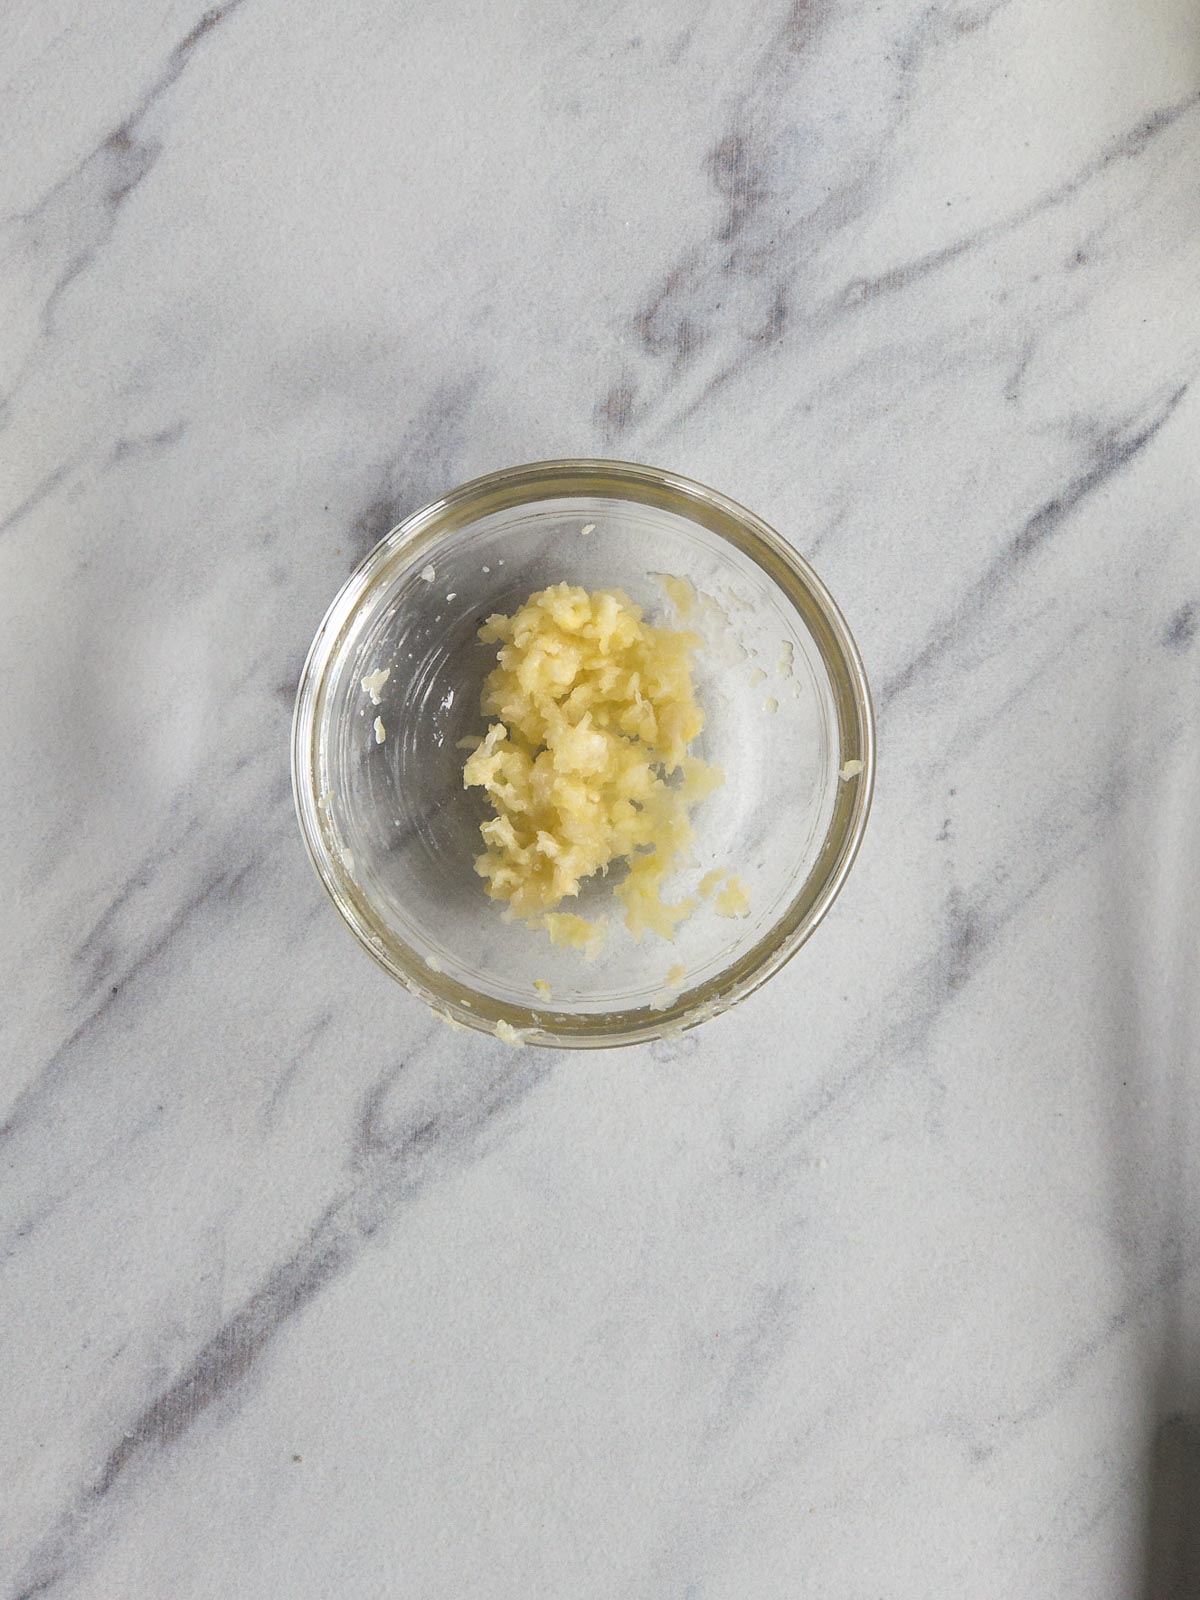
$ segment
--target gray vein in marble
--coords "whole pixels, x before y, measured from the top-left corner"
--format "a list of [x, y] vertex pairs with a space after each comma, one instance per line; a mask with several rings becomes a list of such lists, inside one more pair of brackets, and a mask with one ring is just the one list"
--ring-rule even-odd
[[986, 0], [973, 11], [968, 6], [959, 14], [950, 19], [955, 31], [963, 35], [969, 35], [984, 28], [1002, 11], [1011, 4], [1013, 0]]
[[0, 520], [0, 536], [5, 535], [19, 525], [27, 515], [38, 507], [68, 480], [83, 459], [83, 454], [66, 460], [49, 473], [23, 498], [21, 502]]
[[[771, 208], [769, 130], [789, 101], [809, 49], [833, 16], [829, 6], [794, 0], [760, 53], [751, 87], [739, 97], [727, 129], [710, 149], [707, 160], [709, 181], [721, 200], [722, 214], [708, 238], [690, 248], [664, 275], [659, 287], [629, 321], [638, 349], [653, 361], [665, 361], [667, 389], [704, 346], [719, 338], [721, 313], [733, 282], [741, 284], [761, 308], [760, 321], [748, 338], [752, 348], [767, 347], [782, 335], [789, 321], [788, 274], [773, 263], [778, 241], [762, 235], [776, 223]], [[596, 419], [611, 442], [645, 417], [650, 403], [641, 398], [636, 374], [627, 370], [612, 383], [596, 409]], [[716, 373], [705, 379], [701, 398], [710, 394], [738, 369], [741, 353], [731, 361], [720, 361]], [[805, 222], [830, 208], [847, 208], [848, 198], [842, 192], [822, 200]], [[866, 179], [859, 173], [850, 180], [848, 192], [863, 188]]]
[[1177, 651], [1183, 651], [1189, 648], [1196, 639], [1198, 623], [1197, 618], [1197, 606], [1195, 602], [1189, 601], [1183, 605], [1169, 618], [1162, 631], [1162, 641], [1165, 647]]
[[113, 466], [131, 457], [138, 457], [165, 449], [181, 440], [186, 435], [187, 423], [182, 418], [168, 425], [146, 434], [122, 436], [115, 441], [107, 459], [106, 466]]
[[263, 1107], [261, 1120], [264, 1128], [269, 1127], [275, 1118], [280, 1106], [284, 1102], [307, 1061], [336, 1020], [334, 1008], [327, 1004], [318, 1013], [314, 1020], [305, 1027], [293, 1046], [288, 1064], [280, 1073]]
[[1003, 392], [1005, 400], [1010, 404], [1016, 404], [1020, 398], [1026, 375], [1030, 368], [1040, 341], [1036, 336], [1030, 335], [1022, 343], [1016, 364], [1004, 384]]
[[[1143, 753], [1131, 751], [1118, 760], [1080, 808], [1066, 821], [1057, 813], [1039, 819], [1038, 832], [1044, 846], [1037, 856], [995, 882], [985, 876], [988, 887], [971, 891], [953, 888], [944, 905], [942, 938], [933, 951], [910, 966], [878, 1011], [881, 1018], [897, 1017], [861, 1037], [851, 1048], [849, 1062], [817, 1081], [759, 1150], [768, 1167], [783, 1173], [799, 1140], [849, 1099], [903, 1064], [923, 1064], [929, 1039], [946, 1008], [978, 974], [996, 944], [1028, 904], [1069, 867], [1098, 846], [1105, 827], [1118, 815], [1137, 785], [1152, 782], [1156, 768]], [[1021, 867], [1029, 869], [1022, 878], [1017, 875]]]
[[954, 1429], [965, 1444], [972, 1462], [979, 1465], [1013, 1443], [1023, 1430], [1045, 1415], [1077, 1382], [1096, 1359], [1137, 1320], [1143, 1317], [1180, 1286], [1196, 1265], [1196, 1258], [1172, 1260], [1126, 1298], [1121, 1305], [1096, 1328], [1070, 1347], [1031, 1395], [1014, 1408], [981, 1426], [960, 1420]]
[[947, 740], [944, 750], [931, 764], [931, 775], [944, 775], [961, 762], [964, 757], [1025, 699], [1027, 695], [1043, 681], [1047, 674], [1071, 659], [1080, 641], [1094, 624], [1094, 619], [1080, 619], [1065, 630], [1056, 630], [1054, 647], [1027, 663], [1023, 661], [1013, 675], [1013, 686], [996, 705], [988, 707], [986, 714], [975, 716], [973, 707], [968, 719], [957, 726], [951, 739]]
[[[49, 1055], [37, 1075], [13, 1103], [0, 1127], [0, 1148], [19, 1134], [31, 1116], [36, 1123], [44, 1103], [76, 1069], [80, 1047], [121, 1003], [133, 982], [150, 970], [199, 915], [212, 908], [236, 904], [285, 838], [290, 842], [290, 828], [267, 829], [267, 842], [246, 853], [243, 829], [237, 824], [224, 839], [213, 840], [212, 859], [222, 863], [198, 882], [158, 927], [153, 928], [116, 970], [117, 954], [125, 954], [117, 931], [120, 920], [136, 906], [137, 899], [165, 863], [176, 856], [202, 832], [203, 818], [199, 813], [183, 816], [178, 805], [172, 807], [164, 828], [165, 842], [151, 850], [100, 912], [75, 949], [72, 963], [82, 971], [87, 1011]], [[291, 786], [287, 771], [278, 772], [272, 747], [255, 742], [254, 752], [274, 778], [254, 800], [260, 824], [291, 817]], [[256, 660], [251, 675], [261, 676], [262, 660]], [[239, 758], [231, 769], [236, 772], [250, 758]]]
[[[118, 1012], [128, 997], [134, 1012], [142, 997], [126, 995], [133, 978], [128, 976], [107, 990], [97, 1009], [56, 1052], [18, 1100], [0, 1134], [0, 1147], [6, 1151], [10, 1167], [20, 1172], [23, 1159], [27, 1168], [36, 1166], [41, 1182], [22, 1211], [14, 1210], [0, 1242], [0, 1260], [8, 1260], [91, 1181], [92, 1174], [111, 1158], [113, 1145], [103, 1146], [96, 1158], [83, 1167], [73, 1159], [64, 1172], [48, 1171], [44, 1156], [38, 1152], [37, 1135], [45, 1129], [47, 1115], [54, 1118], [54, 1097], [86, 1060], [75, 1044], [89, 1038]], [[262, 1126], [269, 1127], [299, 1074], [335, 1019], [332, 1008], [326, 1005], [299, 1032], [292, 1045], [287, 1065], [280, 1072], [261, 1110]], [[155, 1129], [164, 1108], [156, 1103], [146, 1115], [134, 1116], [135, 1100], [120, 1121], [119, 1143], [127, 1148]], [[153, 953], [155, 960], [187, 926], [181, 921], [168, 939], [159, 939]], [[212, 894], [203, 896], [193, 905], [193, 915], [210, 906]], [[135, 962], [139, 974], [153, 965], [146, 951]], [[32, 1154], [22, 1148], [22, 1136], [28, 1128], [32, 1135]]]
[[[24, 233], [23, 246], [28, 255], [39, 257], [39, 277], [50, 280], [39, 314], [43, 336], [54, 334], [56, 308], [63, 295], [111, 235], [122, 205], [153, 166], [161, 149], [156, 139], [138, 140], [134, 134], [139, 114], [112, 133], [40, 202], [13, 220]], [[91, 214], [88, 227], [80, 225]]]
[[745, 1316], [733, 1330], [723, 1330], [721, 1355], [723, 1366], [721, 1385], [704, 1438], [707, 1446], [727, 1436], [737, 1417], [760, 1395], [770, 1375], [790, 1347], [797, 1318], [808, 1296], [789, 1278], [755, 1288]]
[[[1052, 672], [1073, 659], [1082, 641], [1102, 620], [1094, 614], [1081, 618], [1065, 629], [1055, 624], [1047, 612], [1046, 633], [1054, 639], [1052, 647], [1026, 657], [1012, 673], [1012, 686], [998, 702], [988, 705], [987, 711], [977, 715], [973, 706], [930, 766], [931, 775], [947, 775], [1000, 723], [1016, 710], [1029, 694]], [[1176, 609], [1158, 628], [1158, 641], [1165, 650], [1180, 654], [1188, 651], [1196, 636], [1196, 607], [1189, 603]]]
[[[794, 268], [787, 265], [788, 255], [775, 240], [771, 252], [779, 279], [772, 302], [769, 335], [754, 336], [709, 374], [696, 392], [676, 400], [654, 437], [663, 436], [694, 414], [756, 356], [770, 349], [795, 324], [813, 333], [841, 321], [846, 315], [913, 286], [965, 256], [1065, 206], [1111, 169], [1136, 159], [1200, 105], [1200, 90], [1156, 110], [1110, 143], [1069, 178], [998, 221], [913, 260], [870, 278], [854, 279], [832, 295], [815, 300], [809, 310], [793, 310], [796, 294], [789, 282]], [[830, 196], [802, 225], [808, 230], [819, 229], [829, 213], [837, 228], [864, 212], [873, 197], [872, 175], [883, 156], [879, 155], [848, 180], [845, 192]], [[597, 406], [597, 419], [611, 440], [648, 416], [648, 405], [640, 402], [634, 377], [628, 371]], [[648, 313], [656, 325], [683, 290], [685, 268], [675, 267], [645, 311], [634, 316], [634, 327], [641, 333]], [[903, 73], [911, 72], [928, 42], [928, 20], [924, 21], [902, 55]], [[701, 341], [693, 330], [684, 341], [676, 335], [671, 383]], [[1024, 357], [1008, 381], [1009, 388], [1019, 384], [1035, 340], [1026, 340]], [[662, 333], [648, 350], [657, 356], [671, 344]], [[881, 142], [882, 149], [903, 120], [903, 101], [888, 135]], [[786, 232], [796, 256], [795, 236], [801, 224], [792, 222]], [[1068, 269], [1084, 264], [1079, 250], [1066, 265]], [[690, 330], [699, 319], [690, 312], [686, 319]], [[762, 265], [752, 275], [757, 281]]]
[[386, 465], [380, 470], [377, 482], [362, 510], [351, 521], [350, 534], [354, 564], [369, 552], [379, 540], [417, 510], [440, 497], [458, 478], [457, 463], [466, 440], [471, 408], [482, 382], [482, 371], [469, 377], [435, 383], [428, 398], [409, 417]]
[[[195, 815], [180, 824], [165, 849], [156, 850], [143, 860], [95, 919], [79, 942], [74, 953], [74, 963], [85, 970], [85, 981], [92, 989], [108, 978], [120, 944], [115, 933], [117, 923], [139, 890], [143, 888], [163, 861], [173, 855], [197, 835], [201, 827], [201, 819]], [[185, 917], [200, 906], [225, 878], [224, 868], [197, 895], [189, 908], [178, 908]], [[130, 975], [114, 984], [114, 993]]]
[[[15, 529], [24, 519], [58, 491], [96, 456], [96, 445], [92, 443], [64, 460], [27, 493], [23, 500], [0, 520], [0, 537]], [[187, 425], [182, 419], [163, 428], [146, 434], [122, 436], [115, 440], [102, 459], [96, 465], [98, 471], [107, 471], [129, 459], [167, 449], [185, 436]]]
[[[698, 1357], [702, 1369], [713, 1366], [715, 1391], [705, 1424], [697, 1441], [695, 1469], [698, 1482], [714, 1456], [718, 1459], [747, 1411], [760, 1401], [769, 1382], [793, 1346], [797, 1319], [809, 1297], [789, 1279], [758, 1286], [749, 1294], [745, 1314], [720, 1330], [720, 1339], [710, 1338]], [[649, 1581], [644, 1592], [648, 1597], [674, 1592], [684, 1569], [695, 1565], [698, 1548], [720, 1536], [707, 1503], [695, 1504], [694, 1499], [687, 1512], [677, 1520], [649, 1566]], [[769, 1473], [742, 1485], [739, 1497], [746, 1502], [760, 1492]], [[697, 1592], [690, 1583], [681, 1592], [686, 1595]]]
[[[112, 1153], [112, 1145], [106, 1145], [85, 1162], [73, 1161], [69, 1182], [55, 1184], [48, 1196], [40, 1197], [16, 1218], [0, 1240], [0, 1261], [8, 1261], [62, 1211], [65, 1205], [102, 1175]], [[159, 1124], [164, 1107], [158, 1103], [152, 1110], [121, 1130], [121, 1144], [127, 1149], [133, 1148]]]
[[36, 1121], [44, 1104], [67, 1074], [74, 1070], [76, 1049], [103, 1023], [129, 984], [152, 967], [196, 916], [215, 901], [227, 904], [234, 902], [265, 864], [270, 851], [257, 848], [248, 859], [225, 869], [203, 882], [177, 907], [164, 926], [128, 962], [114, 981], [110, 974], [113, 949], [101, 946], [93, 960], [89, 954], [91, 942], [114, 914], [124, 906], [144, 881], [144, 870], [125, 886], [80, 948], [80, 959], [93, 961], [92, 990], [103, 980], [107, 984], [79, 1023], [49, 1057], [34, 1080], [17, 1099], [0, 1128], [0, 1146], [19, 1136], [29, 1120]]
[[138, 1472], [184, 1437], [213, 1405], [235, 1406], [254, 1370], [288, 1322], [355, 1261], [373, 1236], [395, 1220], [397, 1210], [423, 1188], [434, 1171], [444, 1175], [446, 1160], [465, 1160], [493, 1124], [513, 1109], [550, 1073], [556, 1058], [551, 1052], [515, 1051], [498, 1044], [487, 1053], [493, 1070], [463, 1106], [416, 1118], [413, 1125], [385, 1130], [380, 1111], [388, 1089], [404, 1072], [403, 1062], [384, 1073], [382, 1093], [371, 1092], [364, 1100], [357, 1183], [326, 1207], [312, 1224], [306, 1244], [268, 1276], [258, 1289], [215, 1331], [183, 1369], [137, 1416], [130, 1418], [122, 1437], [32, 1554], [21, 1576], [15, 1600], [49, 1592], [68, 1575], [72, 1561], [89, 1539], [88, 1516], [129, 1474]]
[[[165, 63], [126, 118], [34, 205], [1, 221], [0, 226], [13, 237], [18, 252], [36, 265], [40, 305], [39, 324], [43, 340], [54, 337], [57, 306], [72, 283], [90, 266], [115, 229], [123, 206], [154, 166], [162, 149], [158, 139], [140, 134], [142, 124], [185, 71], [197, 47], [217, 27], [244, 4], [246, 0], [226, 0], [223, 5], [209, 9], [172, 50]], [[40, 351], [36, 345], [18, 368], [5, 399], [9, 402], [21, 387]]]
[[[48, 208], [68, 191], [68, 186], [85, 174], [95, 162], [100, 168], [89, 181], [89, 186], [101, 191], [105, 200], [114, 208], [119, 207], [149, 169], [140, 165], [146, 157], [149, 146], [124, 167], [121, 159], [138, 149], [133, 135], [162, 97], [180, 78], [200, 42], [218, 26], [244, 4], [246, 0], [225, 0], [224, 4], [206, 10], [197, 22], [172, 50], [166, 62], [129, 114], [109, 135], [39, 202], [9, 219], [30, 226], [44, 224]], [[151, 163], [158, 153], [156, 146], [148, 156]], [[63, 285], [56, 283], [51, 294], [60, 292]]]
[[1001, 591], [1018, 578], [1025, 563], [1060, 531], [1073, 512], [1089, 497], [1138, 456], [1168, 422], [1188, 391], [1190, 378], [1157, 403], [1148, 423], [1136, 417], [1106, 431], [1090, 452], [1090, 460], [1075, 477], [1028, 518], [972, 584], [950, 618], [945, 620], [918, 653], [903, 667], [882, 682], [875, 692], [876, 706], [882, 716], [902, 696], [940, 667], [959, 648], [979, 617]]
[[1068, 203], [1097, 178], [1116, 165], [1138, 158], [1156, 140], [1200, 104], [1200, 90], [1153, 112], [1115, 140], [1068, 179], [1000, 221], [965, 236], [941, 248], [870, 279], [856, 279], [846, 286], [842, 298], [847, 305], [856, 305], [910, 287], [968, 252], [991, 242]]

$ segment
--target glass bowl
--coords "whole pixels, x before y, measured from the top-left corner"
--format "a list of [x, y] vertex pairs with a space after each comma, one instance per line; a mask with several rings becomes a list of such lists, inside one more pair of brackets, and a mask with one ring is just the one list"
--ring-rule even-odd
[[[819, 923], [847, 876], [865, 829], [875, 772], [873, 715], [864, 669], [847, 625], [817, 575], [769, 525], [720, 494], [670, 472], [605, 460], [563, 460], [511, 468], [468, 483], [411, 516], [381, 541], [342, 587], [318, 630], [302, 672], [293, 722], [293, 783], [299, 823], [313, 864], [340, 913], [368, 953], [447, 1020], [519, 1043], [608, 1047], [668, 1036], [728, 1009], [782, 967]], [[566, 909], [609, 918], [609, 936], [598, 958], [554, 946], [545, 932], [506, 920], [474, 869], [486, 807], [481, 791], [463, 788], [461, 737], [486, 731], [479, 694], [496, 652], [476, 639], [480, 623], [492, 612], [512, 612], [530, 593], [560, 581], [625, 591], [654, 620], [700, 633], [693, 679], [707, 723], [692, 752], [723, 767], [726, 780], [693, 813], [695, 856], [676, 883], [686, 893], [714, 866], [737, 873], [749, 890], [749, 913], [729, 920], [710, 901], [683, 923], [673, 944], [648, 934], [639, 944], [624, 930], [609, 880], [592, 880]], [[698, 598], [690, 617], [674, 617], [661, 582], [663, 575], [689, 580]]]

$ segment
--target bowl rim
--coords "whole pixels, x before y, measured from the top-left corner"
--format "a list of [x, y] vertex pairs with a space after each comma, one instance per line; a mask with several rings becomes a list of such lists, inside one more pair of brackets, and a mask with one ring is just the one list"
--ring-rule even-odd
[[[560, 1048], [616, 1048], [676, 1035], [728, 1010], [780, 971], [814, 932], [838, 896], [857, 857], [872, 805], [876, 763], [875, 717], [867, 675], [856, 642], [838, 605], [810, 564], [768, 522], [720, 492], [667, 469], [602, 458], [564, 458], [521, 464], [471, 479], [413, 512], [382, 537], [342, 584], [316, 631], [299, 677], [291, 728], [291, 769], [294, 805], [302, 837], [316, 874], [356, 940], [393, 978], [425, 1001], [444, 1022], [520, 1042]], [[726, 539], [758, 563], [791, 601], [815, 638], [832, 685], [838, 717], [840, 767], [834, 806], [816, 862], [781, 914], [750, 948], [702, 985], [681, 991], [670, 1005], [581, 1015], [498, 1001], [430, 968], [379, 919], [326, 838], [319, 785], [320, 738], [329, 672], [345, 638], [385, 573], [390, 575], [399, 556], [414, 561], [447, 534], [493, 510], [571, 497], [623, 499], [671, 509]]]

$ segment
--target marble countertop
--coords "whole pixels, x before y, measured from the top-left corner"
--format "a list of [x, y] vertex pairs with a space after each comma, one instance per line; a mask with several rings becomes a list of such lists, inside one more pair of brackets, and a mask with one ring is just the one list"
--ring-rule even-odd
[[[0, 601], [6, 795], [0, 1141], [0, 1596], [123, 1600], [626, 1597], [630, 1600], [927, 1600], [931, 1596], [1157, 1600], [1200, 1590], [1200, 916], [1200, 383], [1200, 20], [1192, 0], [768, 0], [762, 5], [230, 0], [205, 14], [181, 0], [63, 1], [2, 18]], [[468, 476], [524, 460], [582, 453], [649, 461], [706, 481], [757, 509], [815, 562], [854, 626], [878, 697], [881, 760], [874, 817], [851, 881], [815, 940], [757, 996], [679, 1041], [592, 1057], [521, 1049], [445, 1031], [354, 948], [309, 869], [293, 818], [286, 751], [295, 679], [316, 623], [347, 571], [401, 516]]]

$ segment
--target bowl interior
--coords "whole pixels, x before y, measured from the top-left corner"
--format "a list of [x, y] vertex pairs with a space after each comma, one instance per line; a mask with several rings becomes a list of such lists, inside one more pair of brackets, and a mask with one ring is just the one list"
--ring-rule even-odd
[[[486, 1027], [501, 1018], [559, 1040], [632, 1028], [651, 1029], [694, 1012], [698, 998], [742, 985], [779, 941], [779, 926], [830, 870], [829, 840], [845, 784], [838, 773], [848, 756], [862, 755], [857, 725], [846, 714], [821, 615], [807, 616], [761, 558], [685, 511], [615, 493], [552, 493], [443, 518], [380, 547], [335, 603], [305, 674], [316, 677], [306, 769], [297, 774], [310, 802], [310, 848], [350, 924], [386, 965], [454, 1017]], [[480, 791], [463, 789], [460, 738], [485, 731], [479, 693], [496, 651], [477, 640], [478, 626], [492, 612], [511, 612], [534, 591], [559, 581], [624, 590], [653, 621], [690, 628], [705, 641], [696, 656], [695, 687], [707, 724], [693, 751], [724, 769], [724, 784], [694, 809], [695, 856], [667, 887], [671, 898], [695, 891], [700, 877], [716, 866], [739, 874], [749, 890], [749, 913], [735, 920], [719, 916], [710, 900], [683, 924], [673, 944], [647, 934], [639, 944], [625, 931], [611, 876], [593, 881], [565, 908], [608, 920], [608, 937], [597, 959], [554, 947], [545, 932], [505, 920], [473, 868], [487, 806]], [[686, 618], [668, 602], [661, 578], [687, 578], [697, 597]], [[362, 682], [383, 669], [388, 675], [371, 693]], [[687, 976], [668, 985], [667, 971], [680, 965]]]

